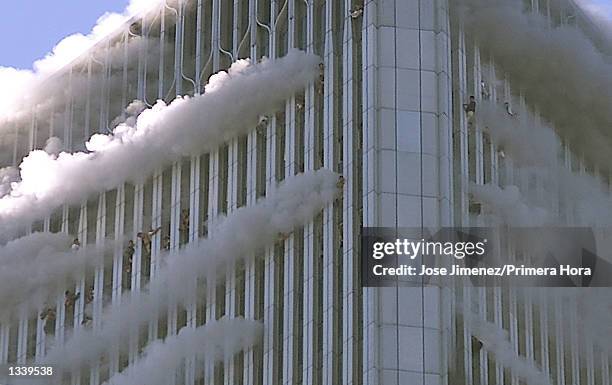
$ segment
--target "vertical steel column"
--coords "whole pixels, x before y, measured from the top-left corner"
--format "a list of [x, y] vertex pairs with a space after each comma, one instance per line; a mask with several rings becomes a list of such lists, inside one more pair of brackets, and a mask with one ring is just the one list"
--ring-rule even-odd
[[[379, 212], [376, 202], [377, 198], [376, 187], [376, 141], [377, 97], [376, 93], [378, 60], [376, 50], [376, 43], [379, 38], [377, 7], [376, 2], [370, 2], [365, 4], [363, 16], [362, 33], [364, 45], [362, 50], [363, 108], [362, 116], [363, 126], [363, 147], [362, 151], [363, 167], [362, 197], [363, 211], [363, 227], [376, 226]], [[364, 287], [362, 300], [363, 314], [363, 341], [362, 345], [363, 353], [363, 363], [362, 376], [364, 385], [378, 385], [379, 370], [377, 363], [380, 359], [380, 353], [375, 345], [376, 339], [379, 332], [376, 321], [379, 302], [376, 289]]]
[[[134, 186], [133, 203], [132, 230], [131, 239], [137, 240], [137, 232], [145, 232], [149, 230], [143, 227], [144, 192], [144, 183], [139, 183]], [[135, 251], [132, 258], [130, 280], [130, 295], [140, 292], [141, 274], [143, 249], [142, 242], [137, 241]], [[139, 331], [137, 327], [132, 327], [129, 333], [128, 342], [129, 349], [128, 356], [128, 360], [129, 364], [133, 364], [138, 358]], [[160, 237], [157, 233], [154, 237]], [[141, 89], [139, 84], [139, 90]]]
[[8, 352], [10, 336], [10, 325], [8, 321], [4, 321], [0, 326], [0, 364], [6, 364], [8, 361]]
[[[114, 252], [113, 265], [112, 292], [112, 306], [119, 306], [121, 303], [122, 290], [123, 256], [123, 238], [125, 226], [125, 183], [117, 187], [115, 208], [114, 240], [116, 244]], [[119, 355], [118, 350], [120, 341], [115, 340], [112, 347], [109, 362], [109, 375], [111, 376], [119, 371]]]
[[[257, 184], [258, 168], [263, 167], [257, 163], [258, 156], [257, 130], [251, 130], [248, 135], [247, 140], [247, 205], [251, 206], [257, 203]], [[244, 283], [244, 292], [245, 304], [244, 315], [245, 319], [255, 319], [256, 309], [256, 255], [250, 255], [245, 262]], [[249, 23], [250, 53], [251, 60], [257, 60], [257, 44], [256, 0], [248, 0]], [[243, 362], [243, 385], [254, 385], [255, 381], [255, 357], [253, 348], [248, 348], [244, 351]]]
[[539, 323], [541, 354], [541, 365], [543, 372], [548, 374], [550, 376], [551, 372], [550, 365], [549, 336], [549, 318], [550, 308], [545, 289], [540, 289], [538, 297]]
[[[217, 148], [209, 154], [209, 182], [208, 221], [209, 237], [213, 236], [215, 229], [215, 224], [219, 211], [218, 205], [220, 184], [219, 175], [219, 149]], [[219, 0], [212, 0], [211, 29], [212, 73], [216, 72], [220, 69], [219, 50], [219, 39], [220, 29], [219, 9], [220, 5]], [[206, 280], [206, 323], [212, 322], [217, 318], [216, 305], [216, 292], [217, 281], [213, 277]], [[215, 380], [215, 362], [211, 359], [207, 359], [204, 366], [205, 384], [213, 384]]]
[[[218, 148], [210, 153], [209, 158], [209, 179], [208, 183], [209, 187], [208, 206], [208, 238], [214, 237], [216, 220], [219, 212], [218, 201], [219, 187], [220, 183], [219, 176], [219, 152]], [[206, 323], [213, 322], [217, 318], [216, 309], [216, 288], [217, 282], [214, 277], [208, 277], [206, 281]], [[214, 360], [207, 359], [205, 365], [205, 383], [210, 384], [214, 383], [215, 376], [214, 369]], [[213, 11], [213, 22], [215, 13]]]
[[601, 356], [602, 354], [601, 361], [601, 371], [602, 385], [609, 385], [611, 384], [610, 377], [610, 357], [608, 353], [602, 351]]
[[72, 113], [73, 109], [72, 104], [72, 82], [73, 70], [71, 66], [68, 73], [68, 86], [64, 116], [64, 136], [63, 140], [64, 148], [69, 151], [73, 149], [72, 136]]
[[561, 296], [554, 296], [554, 313], [556, 321], [555, 324], [555, 334], [556, 356], [555, 354], [556, 362], [556, 371], [557, 385], [566, 385], [565, 376], [565, 350], [564, 346], [565, 344], [563, 326], [564, 322], [563, 309], [564, 305]]
[[[98, 132], [103, 133], [108, 132], [108, 125], [109, 121], [108, 117], [109, 113], [110, 95], [110, 89], [112, 62], [110, 56], [110, 49], [109, 44], [111, 43], [107, 41], [104, 48], [105, 57], [104, 58], [103, 67], [101, 72], [102, 78], [100, 107]], [[123, 82], [124, 90], [122, 102], [123, 102], [122, 106], [126, 106], [125, 96], [127, 85], [127, 55], [124, 58], [124, 75]], [[126, 37], [126, 44], [125, 48], [127, 52], [127, 34]]]
[[[237, 209], [238, 191], [238, 163], [239, 139], [236, 137], [230, 139], [228, 145], [227, 170], [228, 180], [219, 182], [227, 183], [227, 200], [228, 214]], [[236, 304], [237, 292], [237, 272], [235, 263], [229, 263], [226, 268], [225, 291], [225, 316], [229, 318], [234, 318], [237, 314]], [[241, 7], [240, 0], [234, 0], [232, 3], [233, 8], [232, 33], [232, 54], [234, 58], [238, 58], [238, 46], [240, 42], [241, 36], [239, 36], [241, 17]], [[227, 385], [232, 385], [236, 382], [235, 375], [235, 356], [231, 356], [226, 359], [224, 365], [224, 383]], [[222, 17], [218, 22], [221, 24]]]
[[[179, 230], [181, 218], [181, 193], [182, 165], [179, 160], [172, 165], [171, 211], [170, 224], [170, 247], [171, 251], [178, 251], [180, 244], [180, 232]], [[174, 73], [175, 95], [179, 96], [183, 93], [182, 86], [182, 73], [183, 65], [182, 58], [183, 40], [182, 31], [184, 19], [183, 6], [181, 2], [177, 2], [176, 14], [174, 58]], [[175, 336], [177, 332], [178, 312], [178, 304], [169, 302], [167, 316], [167, 336]], [[169, 383], [174, 384], [176, 380], [175, 374], [169, 374]]]
[[[102, 318], [104, 302], [104, 262], [100, 265], [96, 266], [94, 274], [94, 292], [92, 306], [93, 330], [100, 330], [102, 325], [101, 318]], [[98, 197], [98, 203], [96, 223], [96, 237], [95, 241], [96, 247], [103, 247], [106, 236], [106, 192], [101, 192]], [[90, 385], [98, 385], [100, 382], [100, 362], [95, 362], [90, 369]]]
[[[492, 139], [490, 143], [491, 167], [491, 182], [495, 185], [499, 185], [499, 170], [498, 149], [496, 145]], [[495, 66], [494, 62], [490, 59], [489, 66], [489, 84], [487, 84], [489, 95], [489, 103], [495, 103], [497, 99], [495, 83], [497, 81], [495, 73]]]
[[469, 170], [468, 137], [467, 120], [465, 114], [461, 108], [461, 105], [467, 96], [467, 84], [466, 76], [467, 72], [465, 34], [461, 27], [459, 33], [458, 61], [460, 97], [459, 104], [459, 126], [460, 146], [460, 184], [460, 202], [455, 202], [455, 204], [459, 204], [461, 216], [459, 225], [467, 225], [469, 214], [468, 189], [469, 191]]
[[27, 308], [21, 305], [19, 315], [18, 331], [17, 348], [17, 356], [16, 363], [20, 365], [25, 365], [27, 358], [28, 334], [28, 317]]
[[[334, 205], [328, 205], [323, 210], [323, 325], [322, 329], [323, 337], [322, 357], [323, 361], [322, 376], [324, 383], [335, 383], [337, 372], [337, 355], [335, 339], [335, 329], [338, 313], [335, 301], [338, 284], [336, 279], [337, 259], [336, 253], [337, 249], [334, 243]], [[324, 168], [336, 171], [335, 156], [335, 143], [337, 139], [334, 134], [334, 121], [336, 113], [334, 99], [336, 95], [334, 91], [335, 71], [335, 49], [333, 39], [334, 22], [333, 2], [329, 1], [325, 3], [325, 19], [324, 70], [323, 117], [323, 130]]]
[[[156, 229], [162, 226], [163, 201], [162, 197], [163, 193], [163, 171], [159, 169], [154, 172], [152, 186], [152, 209], [152, 228]], [[152, 238], [150, 269], [150, 282], [155, 280], [159, 270], [161, 250], [161, 236], [156, 236]], [[158, 318], [157, 316], [150, 320], [149, 319], [147, 341], [151, 342], [156, 340], [158, 335]], [[159, 87], [160, 89], [164, 86], [160, 83]], [[162, 232], [166, 231], [162, 228]]]
[[[152, 208], [152, 227], [157, 228], [162, 226], [163, 205], [163, 169], [157, 169], [153, 175]], [[157, 89], [157, 96], [159, 100], [164, 98], [164, 65], [165, 60], [164, 56], [165, 52], [165, 8], [161, 5], [158, 10], [160, 19], [160, 33], [159, 42], [160, 48]], [[154, 237], [151, 249], [151, 259], [150, 280], [153, 281], [157, 275], [159, 269], [160, 249], [160, 237]], [[148, 341], [151, 342], [157, 339], [158, 333], [158, 316], [148, 322]]]
[[[188, 241], [193, 242], [197, 240], [199, 236], [200, 188], [200, 175], [201, 171], [200, 156], [192, 156], [190, 162], [190, 189], [189, 212], [189, 228]], [[197, 0], [196, 30], [195, 61], [195, 82], [194, 97], [200, 95], [201, 85], [200, 73], [201, 69], [201, 44], [202, 22], [202, 0]], [[185, 364], [185, 385], [191, 385], [195, 383], [196, 362], [195, 357], [187, 357]], [[193, 328], [197, 327], [197, 303], [195, 298], [187, 304], [187, 326]], [[195, 296], [197, 288], [197, 281], [192, 283], [192, 290]]]
[[[263, 382], [267, 384], [280, 383], [281, 379], [277, 378], [277, 373], [279, 364], [276, 360], [277, 351], [278, 347], [275, 340], [279, 334], [277, 318], [278, 314], [278, 305], [276, 302], [276, 294], [279, 289], [280, 282], [276, 282], [277, 270], [275, 251], [274, 245], [266, 247], [265, 253], [264, 272], [264, 330], [263, 353], [263, 364], [264, 378]], [[266, 139], [267, 148], [266, 159], [266, 195], [269, 195], [271, 190], [275, 187], [277, 178], [276, 171], [279, 160], [276, 145], [276, 115], [273, 115], [268, 121]], [[277, 0], [270, 0], [270, 9], [271, 29], [268, 56], [273, 59], [276, 58], [276, 23], [274, 22], [277, 15]]]
[[[461, 105], [468, 99], [467, 70], [467, 56], [468, 54], [465, 39], [465, 34], [461, 25], [459, 30], [458, 43], [459, 94], [460, 96], [458, 110], [459, 120], [460, 152], [459, 156], [460, 170], [460, 202], [454, 202], [460, 205], [460, 225], [469, 225], [469, 201], [468, 197], [470, 180], [469, 153], [469, 138], [470, 132], [468, 119]], [[463, 365], [466, 384], [471, 384], [474, 382], [473, 369], [473, 359], [471, 349], [472, 344], [471, 329], [469, 322], [465, 322], [470, 318], [464, 316], [462, 333], [463, 339], [463, 354], [464, 360]], [[472, 295], [472, 290], [466, 283], [466, 278], [460, 278], [459, 286], [463, 286], [463, 298], [462, 311], [464, 315], [471, 314], [472, 310], [470, 307]]]
[[[314, 245], [314, 221], [309, 221], [304, 228], [303, 284], [302, 356], [302, 385], [314, 385], [314, 329], [318, 326], [315, 325], [314, 306], [315, 286], [317, 278], [314, 273], [315, 254]], [[315, 169], [315, 160], [317, 156], [315, 145], [315, 110], [316, 106], [314, 102], [315, 94], [314, 83], [310, 83], [306, 90], [304, 103], [305, 117], [303, 134], [305, 147], [305, 171], [311, 171]], [[314, 0], [304, 0], [306, 8], [306, 49], [309, 54], [314, 54]]]
[[[74, 293], [81, 293], [74, 306], [73, 323], [73, 331], [76, 332], [82, 328], [82, 324], [85, 307], [85, 277], [83, 275], [77, 282], [74, 289]], [[81, 243], [81, 247], [86, 247], [88, 240], [87, 241], [88, 225], [88, 217], [87, 202], [83, 202], [80, 207], [77, 237]], [[80, 369], [71, 373], [71, 383], [74, 385], [79, 385], [81, 381], [81, 374]]]
[[[294, 384], [294, 365], [296, 361], [295, 353], [296, 347], [296, 340], [295, 322], [298, 312], [295, 305], [296, 290], [295, 286], [299, 283], [295, 282], [296, 273], [295, 246], [295, 235], [293, 231], [284, 242], [284, 254], [283, 293], [282, 297], [283, 305], [283, 340], [282, 344], [283, 354], [282, 383], [289, 385]], [[293, 95], [285, 104], [285, 149], [284, 153], [285, 167], [284, 171], [285, 179], [290, 178], [294, 175], [296, 151], [300, 150], [295, 148], [296, 122], [296, 109], [295, 96]], [[295, 47], [295, 0], [286, 0], [288, 5], [287, 42], [288, 51]]]
[[[56, 313], [55, 336], [55, 340], [54, 342], [55, 346], [60, 346], [64, 344], [64, 339], [65, 331], [64, 329], [66, 313], [65, 315], [64, 296], [60, 295], [57, 299], [56, 306]], [[65, 205], [62, 208], [62, 215], [61, 232], [65, 234], [69, 234], [69, 207]]]
[[344, 0], [346, 14], [344, 18], [344, 30], [342, 54], [343, 80], [342, 118], [343, 124], [343, 167], [342, 174], [346, 181], [343, 193], [343, 205], [342, 209], [344, 246], [342, 258], [343, 271], [342, 282], [343, 322], [341, 326], [342, 332], [342, 372], [341, 376], [343, 385], [351, 385], [356, 382], [354, 366], [355, 362], [354, 354], [357, 343], [355, 330], [361, 326], [356, 323], [354, 315], [355, 311], [354, 307], [361, 304], [356, 304], [357, 292], [355, 272], [356, 258], [358, 245], [353, 244], [354, 236], [354, 223], [356, 214], [354, 199], [354, 159], [355, 151], [359, 149], [358, 143], [354, 143], [354, 133], [356, 129], [354, 119], [355, 114], [354, 91], [355, 82], [353, 70], [353, 25], [360, 26], [348, 14], [352, 8], [352, 0]]
[[580, 343], [581, 339], [578, 334], [578, 319], [577, 292], [573, 291], [570, 297], [569, 306], [566, 304], [565, 308], [569, 313], [569, 326], [571, 359], [572, 385], [581, 385], [580, 366], [580, 359], [579, 354], [584, 345]]
[[89, 138], [91, 134], [90, 129], [91, 101], [91, 91], [92, 69], [92, 60], [90, 56], [87, 60], [87, 77], [86, 90], [87, 96], [86, 94], [85, 109], [85, 118], [83, 132], [85, 141]]
[[[484, 164], [483, 133], [482, 128], [475, 120], [473, 124], [475, 135], [475, 153], [476, 172], [475, 179], [477, 184], [484, 184]], [[473, 74], [473, 85], [474, 95], [478, 104], [482, 103], [481, 93], [476, 91], [480, 89], [481, 78], [482, 79], [481, 69], [480, 50], [478, 46], [474, 43], [474, 67], [472, 68]]]

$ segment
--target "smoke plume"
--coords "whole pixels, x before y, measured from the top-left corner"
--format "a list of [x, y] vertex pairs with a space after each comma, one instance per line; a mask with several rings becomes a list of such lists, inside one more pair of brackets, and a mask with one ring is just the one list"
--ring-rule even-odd
[[506, 73], [515, 90], [523, 93], [529, 104], [536, 105], [542, 116], [553, 124], [560, 134], [570, 142], [576, 153], [583, 154], [591, 161], [609, 165], [612, 136], [607, 128], [612, 126], [612, 110], [607, 106], [612, 97], [612, 66], [583, 33], [575, 28], [566, 26], [552, 27], [544, 17], [538, 14], [522, 14], [520, 3], [512, 0], [455, 0], [455, 13], [464, 24], [467, 35], [475, 39], [483, 52], [491, 56], [500, 70]]
[[142, 14], [162, 5], [164, 0], [131, 0], [130, 3], [122, 13], [105, 13], [98, 20], [90, 33], [86, 35], [79, 33], [68, 36], [60, 41], [45, 57], [34, 62], [32, 69], [20, 69], [9, 67], [0, 67], [0, 83], [2, 87], [0, 94], [0, 123], [4, 120], [11, 120], [26, 112], [32, 101], [41, 100], [36, 89], [51, 76], [64, 67], [85, 53], [90, 52], [95, 45], [109, 35], [115, 32], [132, 17], [138, 14]]
[[[252, 347], [260, 340], [263, 330], [260, 322], [238, 318], [234, 319], [223, 318], [217, 321], [213, 321], [197, 328], [183, 327], [176, 336], [171, 336], [162, 341], [156, 341], [149, 344], [138, 361], [130, 366], [123, 372], [117, 374], [110, 378], [105, 384], [110, 385], [130, 385], [137, 381], [149, 385], [164, 385], [168, 383], [168, 377], [178, 369], [188, 358], [195, 357], [197, 363], [212, 362], [220, 362], [245, 349]], [[196, 379], [202, 374], [202, 370], [196, 370]]]
[[[104, 262], [106, 249], [92, 246], [75, 251], [70, 250], [71, 240], [67, 234], [34, 233], [10, 242], [0, 248], [0, 319], [8, 319], [22, 314], [17, 314], [17, 308], [29, 313], [35, 312], [44, 304], [53, 303], [68, 287], [86, 274], [91, 273], [96, 266], [101, 266]], [[107, 265], [112, 261], [106, 257]]]
[[509, 369], [516, 376], [523, 379], [527, 384], [534, 385], [551, 385], [550, 377], [525, 358], [520, 356], [514, 350], [508, 339], [507, 333], [497, 325], [480, 319], [472, 315], [471, 324], [473, 333], [483, 343], [483, 348], [493, 354], [497, 362]]
[[32, 151], [20, 165], [21, 181], [13, 184], [9, 194], [0, 199], [0, 233], [5, 229], [30, 222], [47, 215], [62, 204], [77, 204], [92, 194], [114, 188], [125, 181], [142, 182], [159, 167], [188, 155], [194, 155], [211, 150], [234, 136], [247, 132], [258, 124], [260, 115], [274, 112], [284, 100], [307, 85], [317, 74], [318, 57], [298, 51], [291, 51], [287, 56], [276, 60], [264, 60], [260, 63], [254, 63], [249, 60], [240, 60], [233, 64], [227, 72], [222, 71], [210, 77], [204, 94], [193, 97], [179, 97], [168, 105], [159, 100], [155, 106], [140, 113], [135, 122], [128, 120], [115, 128], [111, 135], [96, 134], [85, 144], [89, 152], [61, 153], [56, 156], [40, 150]]
[[223, 219], [213, 224], [215, 228], [211, 238], [203, 239], [167, 256], [158, 275], [143, 292], [134, 292], [119, 305], [109, 306], [105, 309], [100, 330], [79, 329], [65, 345], [52, 349], [42, 361], [55, 364], [57, 370], [71, 370], [99, 361], [100, 357], [108, 351], [112, 343], [125, 340], [133, 329], [147, 324], [151, 319], [155, 319], [172, 303], [188, 303], [194, 299], [194, 287], [196, 280], [201, 279], [217, 282], [220, 271], [228, 264], [244, 258], [278, 240], [285, 234], [306, 223], [338, 195], [338, 175], [324, 169], [292, 177], [286, 180], [262, 201], [253, 206], [242, 207]]

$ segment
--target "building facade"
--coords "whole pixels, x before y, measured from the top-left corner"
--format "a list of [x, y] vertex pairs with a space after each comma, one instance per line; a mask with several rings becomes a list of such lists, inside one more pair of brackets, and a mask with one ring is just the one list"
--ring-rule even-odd
[[[93, 288], [92, 327], [96, 328], [107, 304], [121, 303], [129, 291], [138, 291], [155, 277], [163, 248], [174, 250], [208, 234], [208, 222], [264, 198], [272, 185], [303, 171], [327, 168], [342, 174], [346, 181], [342, 196], [301, 229], [269, 248], [258, 258], [232, 269], [193, 306], [170, 308], [166, 317], [151, 320], [148, 328], [124, 342], [126, 353], [109, 354], [109, 360], [70, 376], [72, 384], [99, 384], [137, 360], [139, 352], [151, 341], [176, 334], [184, 326], [198, 326], [223, 316], [262, 320], [265, 334], [261, 344], [212, 368], [202, 368], [188, 364], [177, 370], [176, 383], [265, 385], [278, 384], [396, 384], [517, 384], [524, 381], [503, 362], [481, 348], [461, 307], [477, 300], [480, 316], [507, 331], [515, 354], [547, 371], [555, 384], [610, 384], [610, 356], [588, 344], [577, 344], [578, 330], [559, 326], [577, 321], [564, 319], [560, 307], [574, 304], [521, 301], [513, 290], [434, 286], [382, 288], [361, 288], [359, 266], [361, 228], [365, 226], [430, 228], [473, 225], [469, 184], [507, 184], [511, 170], [482, 126], [471, 127], [461, 105], [473, 94], [479, 103], [484, 94], [501, 103], [520, 93], [495, 68], [494, 58], [481, 57], [479, 48], [452, 16], [453, 0], [184, 0], [179, 3], [168, 3], [136, 18], [48, 81], [63, 83], [65, 92], [55, 96], [54, 103], [33, 105], [27, 115], [6, 124], [0, 165], [17, 165], [30, 150], [43, 148], [49, 136], [59, 137], [68, 151], [84, 150], [84, 141], [95, 132], [107, 133], [130, 101], [138, 99], [150, 106], [159, 98], [169, 102], [178, 95], [202, 93], [205, 79], [240, 58], [283, 57], [292, 47], [320, 55], [324, 67], [319, 80], [286, 102], [284, 109], [245, 136], [233, 138], [214, 151], [175, 162], [138, 185], [126, 183], [73, 207], [67, 206], [21, 230], [16, 236], [36, 231], [64, 232], [78, 237], [82, 245], [102, 244], [107, 240], [136, 239], [138, 232], [161, 228], [153, 237], [149, 259], [137, 245], [129, 274], [125, 273], [122, 248], [116, 250], [112, 266], [77, 281], [74, 290], [81, 293]], [[83, 295], [67, 313], [63, 296], [57, 300], [54, 332], [46, 333], [41, 317], [19, 316], [17, 321], [3, 322], [0, 329], [0, 363], [24, 363], [43, 358], [50, 345], [62, 344], [73, 329], [83, 328], [85, 300]], [[571, 4], [552, 11], [546, 0], [531, 0], [523, 4], [529, 12], [540, 12], [561, 23], [568, 22]], [[189, 221], [188, 236], [182, 234], [181, 223], [187, 209]], [[564, 157], [581, 162], [567, 150]]]

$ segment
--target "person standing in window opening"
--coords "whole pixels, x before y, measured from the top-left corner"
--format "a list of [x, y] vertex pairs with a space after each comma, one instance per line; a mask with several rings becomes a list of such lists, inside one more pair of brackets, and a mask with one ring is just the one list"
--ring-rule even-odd
[[85, 304], [89, 304], [89, 303], [93, 302], [94, 296], [94, 290], [93, 286], [90, 286], [85, 295]]
[[345, 180], [343, 176], [339, 176], [338, 180], [337, 181], [336, 186], [339, 190], [343, 190], [343, 188], [345, 184]]
[[123, 254], [124, 259], [123, 262], [124, 266], [123, 270], [127, 273], [131, 273], [131, 269], [133, 257], [135, 250], [134, 242], [131, 240], [129, 240], [127, 245], [124, 251], [124, 256]]
[[73, 308], [76, 302], [80, 297], [80, 293], [73, 294], [69, 291], [71, 290], [66, 290], [65, 293], [65, 300], [64, 305], [65, 303], [66, 310]]
[[179, 226], [179, 232], [181, 236], [181, 242], [183, 243], [187, 243], [189, 236], [189, 228], [190, 224], [189, 219], [189, 210], [185, 209], [184, 208], [181, 212], [181, 218]]
[[202, 235], [207, 236], [208, 234], [208, 215], [206, 214], [202, 222]]
[[473, 117], [476, 111], [476, 103], [475, 98], [473, 95], [469, 97], [469, 102], [468, 104], [464, 104], [463, 107], [466, 113], [469, 120], [471, 120]]
[[169, 235], [166, 235], [163, 237], [162, 244], [163, 249], [168, 250], [170, 250], [171, 243]]
[[325, 71], [324, 63], [319, 63], [319, 80], [317, 90], [320, 95], [322, 95], [324, 92], [324, 87], [325, 75], [324, 71]]
[[481, 94], [483, 99], [487, 100], [491, 97], [490, 96], [489, 90], [485, 81], [483, 80], [482, 80], [480, 85], [481, 87]]
[[44, 321], [43, 329], [45, 334], [49, 335], [53, 333], [54, 331], [54, 325], [56, 317], [56, 312], [54, 308], [48, 307], [40, 314], [40, 319]]
[[71, 246], [71, 250], [74, 252], [80, 251], [79, 250], [81, 245], [79, 239], [77, 238], [75, 238]]
[[137, 237], [141, 239], [142, 244], [142, 248], [146, 255], [150, 255], [151, 251], [151, 249], [152, 237], [156, 234], [161, 230], [161, 227], [156, 228], [158, 229], [152, 230], [152, 229], [146, 232], [138, 232]]
[[514, 117], [515, 115], [515, 113], [513, 112], [509, 102], [505, 102], [504, 104], [505, 108], [506, 111], [509, 116]]

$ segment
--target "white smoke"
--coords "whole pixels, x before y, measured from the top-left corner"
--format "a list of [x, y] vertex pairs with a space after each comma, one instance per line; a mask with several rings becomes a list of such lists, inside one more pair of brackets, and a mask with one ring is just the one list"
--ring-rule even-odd
[[503, 223], [513, 226], [542, 226], [546, 224], [550, 224], [552, 220], [549, 213], [544, 208], [530, 206], [525, 200], [517, 186], [510, 185], [503, 188], [492, 184], [470, 184], [470, 191], [474, 201], [482, 203], [485, 207], [485, 211], [495, 214], [503, 220]]
[[606, 128], [612, 126], [612, 110], [608, 105], [612, 95], [612, 66], [581, 31], [571, 26], [552, 27], [544, 17], [534, 13], [526, 14], [521, 12], [520, 2], [511, 0], [454, 0], [456, 13], [461, 18], [468, 36], [476, 41], [484, 55], [491, 55], [497, 67], [506, 74], [516, 90], [520, 90], [531, 105], [536, 105], [543, 118], [551, 122], [559, 133], [570, 142], [575, 152], [583, 154], [591, 161], [609, 165], [612, 136]]
[[0, 199], [11, 191], [12, 183], [17, 182], [20, 180], [19, 170], [14, 167], [7, 167], [3, 168], [0, 168]]
[[[238, 318], [234, 319], [223, 318], [217, 321], [213, 321], [197, 328], [183, 327], [176, 336], [171, 336], [162, 341], [156, 341], [149, 344], [138, 361], [126, 368], [126, 370], [111, 377], [105, 384], [110, 385], [131, 385], [137, 382], [149, 385], [164, 385], [168, 383], [168, 376], [175, 372], [188, 358], [195, 357], [197, 363], [222, 361], [245, 349], [252, 347], [260, 340], [263, 330], [260, 322]], [[203, 373], [200, 369], [196, 374], [196, 378]]]
[[304, 87], [317, 76], [318, 57], [298, 51], [292, 51], [283, 58], [254, 63], [249, 60], [240, 60], [233, 64], [227, 72], [222, 71], [210, 77], [204, 94], [193, 97], [179, 97], [168, 105], [159, 100], [155, 106], [140, 113], [135, 123], [129, 119], [115, 128], [112, 134], [107, 135], [95, 134], [85, 145], [90, 152], [60, 153], [56, 156], [39, 150], [32, 151], [21, 163], [21, 181], [13, 184], [10, 194], [0, 199], [0, 229], [6, 229], [30, 222], [47, 215], [62, 204], [75, 204], [81, 202], [94, 193], [111, 189], [126, 181], [141, 182], [161, 166], [185, 156], [199, 154], [213, 149], [225, 141], [240, 134], [246, 133], [258, 124], [260, 115], [274, 112], [284, 100]]
[[519, 116], [510, 116], [505, 109], [498, 104], [484, 101], [479, 103], [476, 117], [479, 124], [486, 132], [490, 133], [492, 141], [498, 145], [499, 149], [516, 161], [519, 166], [548, 166], [556, 164], [559, 151], [561, 145], [553, 130], [544, 126], [537, 126], [534, 122], [534, 117], [526, 110], [517, 111]]
[[[33, 69], [20, 69], [9, 67], [0, 67], [0, 83], [2, 87], [0, 94], [0, 122], [4, 119], [10, 119], [21, 113], [26, 109], [32, 99], [37, 99], [36, 88], [49, 77], [85, 53], [89, 51], [100, 41], [110, 34], [115, 32], [131, 18], [136, 15], [144, 13], [162, 5], [165, 0], [131, 0], [130, 3], [122, 13], [114, 13], [108, 12], [99, 17], [90, 33], [86, 35], [79, 33], [68, 36], [60, 41], [45, 57], [34, 62]], [[168, 1], [172, 4], [176, 1]]]
[[43, 150], [45, 152], [51, 156], [56, 158], [62, 150], [63, 148], [63, 144], [61, 140], [59, 138], [55, 137], [50, 137], [46, 142], [45, 146]]
[[510, 370], [512, 374], [524, 380], [527, 384], [534, 385], [550, 385], [551, 381], [547, 374], [540, 370], [536, 365], [525, 358], [518, 355], [509, 341], [507, 333], [497, 325], [480, 319], [476, 316], [472, 316], [470, 321], [472, 333], [482, 342], [483, 348], [492, 354], [497, 362]]
[[65, 345], [52, 349], [42, 361], [55, 364], [57, 370], [72, 370], [97, 361], [107, 352], [113, 342], [118, 343], [128, 337], [130, 331], [158, 317], [169, 303], [187, 303], [195, 298], [193, 283], [198, 279], [216, 279], [220, 270], [229, 263], [242, 259], [278, 240], [281, 235], [305, 224], [317, 213], [334, 200], [339, 191], [338, 175], [328, 170], [318, 170], [287, 179], [277, 188], [272, 190], [267, 198], [253, 206], [242, 207], [223, 219], [213, 224], [215, 230], [211, 238], [203, 239], [167, 256], [158, 276], [151, 282], [146, 290], [133, 294], [118, 306], [109, 306], [104, 312], [101, 329], [94, 331], [79, 329]]
[[[536, 118], [527, 110], [519, 110], [519, 116], [510, 117], [504, 109], [492, 103], [484, 102], [479, 105], [476, 116], [478, 123], [491, 135], [491, 139], [505, 155], [512, 159], [515, 168], [535, 177], [541, 182], [542, 192], [546, 197], [547, 202], [537, 202], [537, 204], [551, 203], [549, 198], [557, 197], [567, 210], [575, 211], [575, 215], [569, 219], [571, 225], [596, 226], [600, 227], [609, 226], [612, 215], [612, 204], [607, 186], [601, 179], [587, 173], [581, 174], [570, 171], [563, 165], [559, 155], [563, 153], [560, 141], [552, 129], [544, 124], [536, 124]], [[506, 194], [502, 194], [502, 189], [494, 187], [485, 187], [473, 186], [473, 192], [490, 205], [500, 205], [500, 211], [512, 218], [515, 225], [534, 225], [541, 223], [564, 225], [569, 218], [562, 219], [555, 215], [555, 208], [547, 207], [551, 212], [545, 215], [543, 208], [533, 207], [538, 199], [535, 192], [519, 198], [520, 193], [517, 187], [506, 186]], [[516, 210], [510, 207], [512, 201], [517, 202]]]
[[21, 307], [21, 311], [36, 312], [42, 305], [52, 303], [69, 287], [86, 274], [91, 273], [95, 267], [104, 264], [105, 249], [93, 247], [82, 248], [77, 251], [70, 251], [71, 240], [67, 234], [35, 233], [10, 242], [0, 248], [0, 319], [6, 319], [18, 315], [16, 310]]

